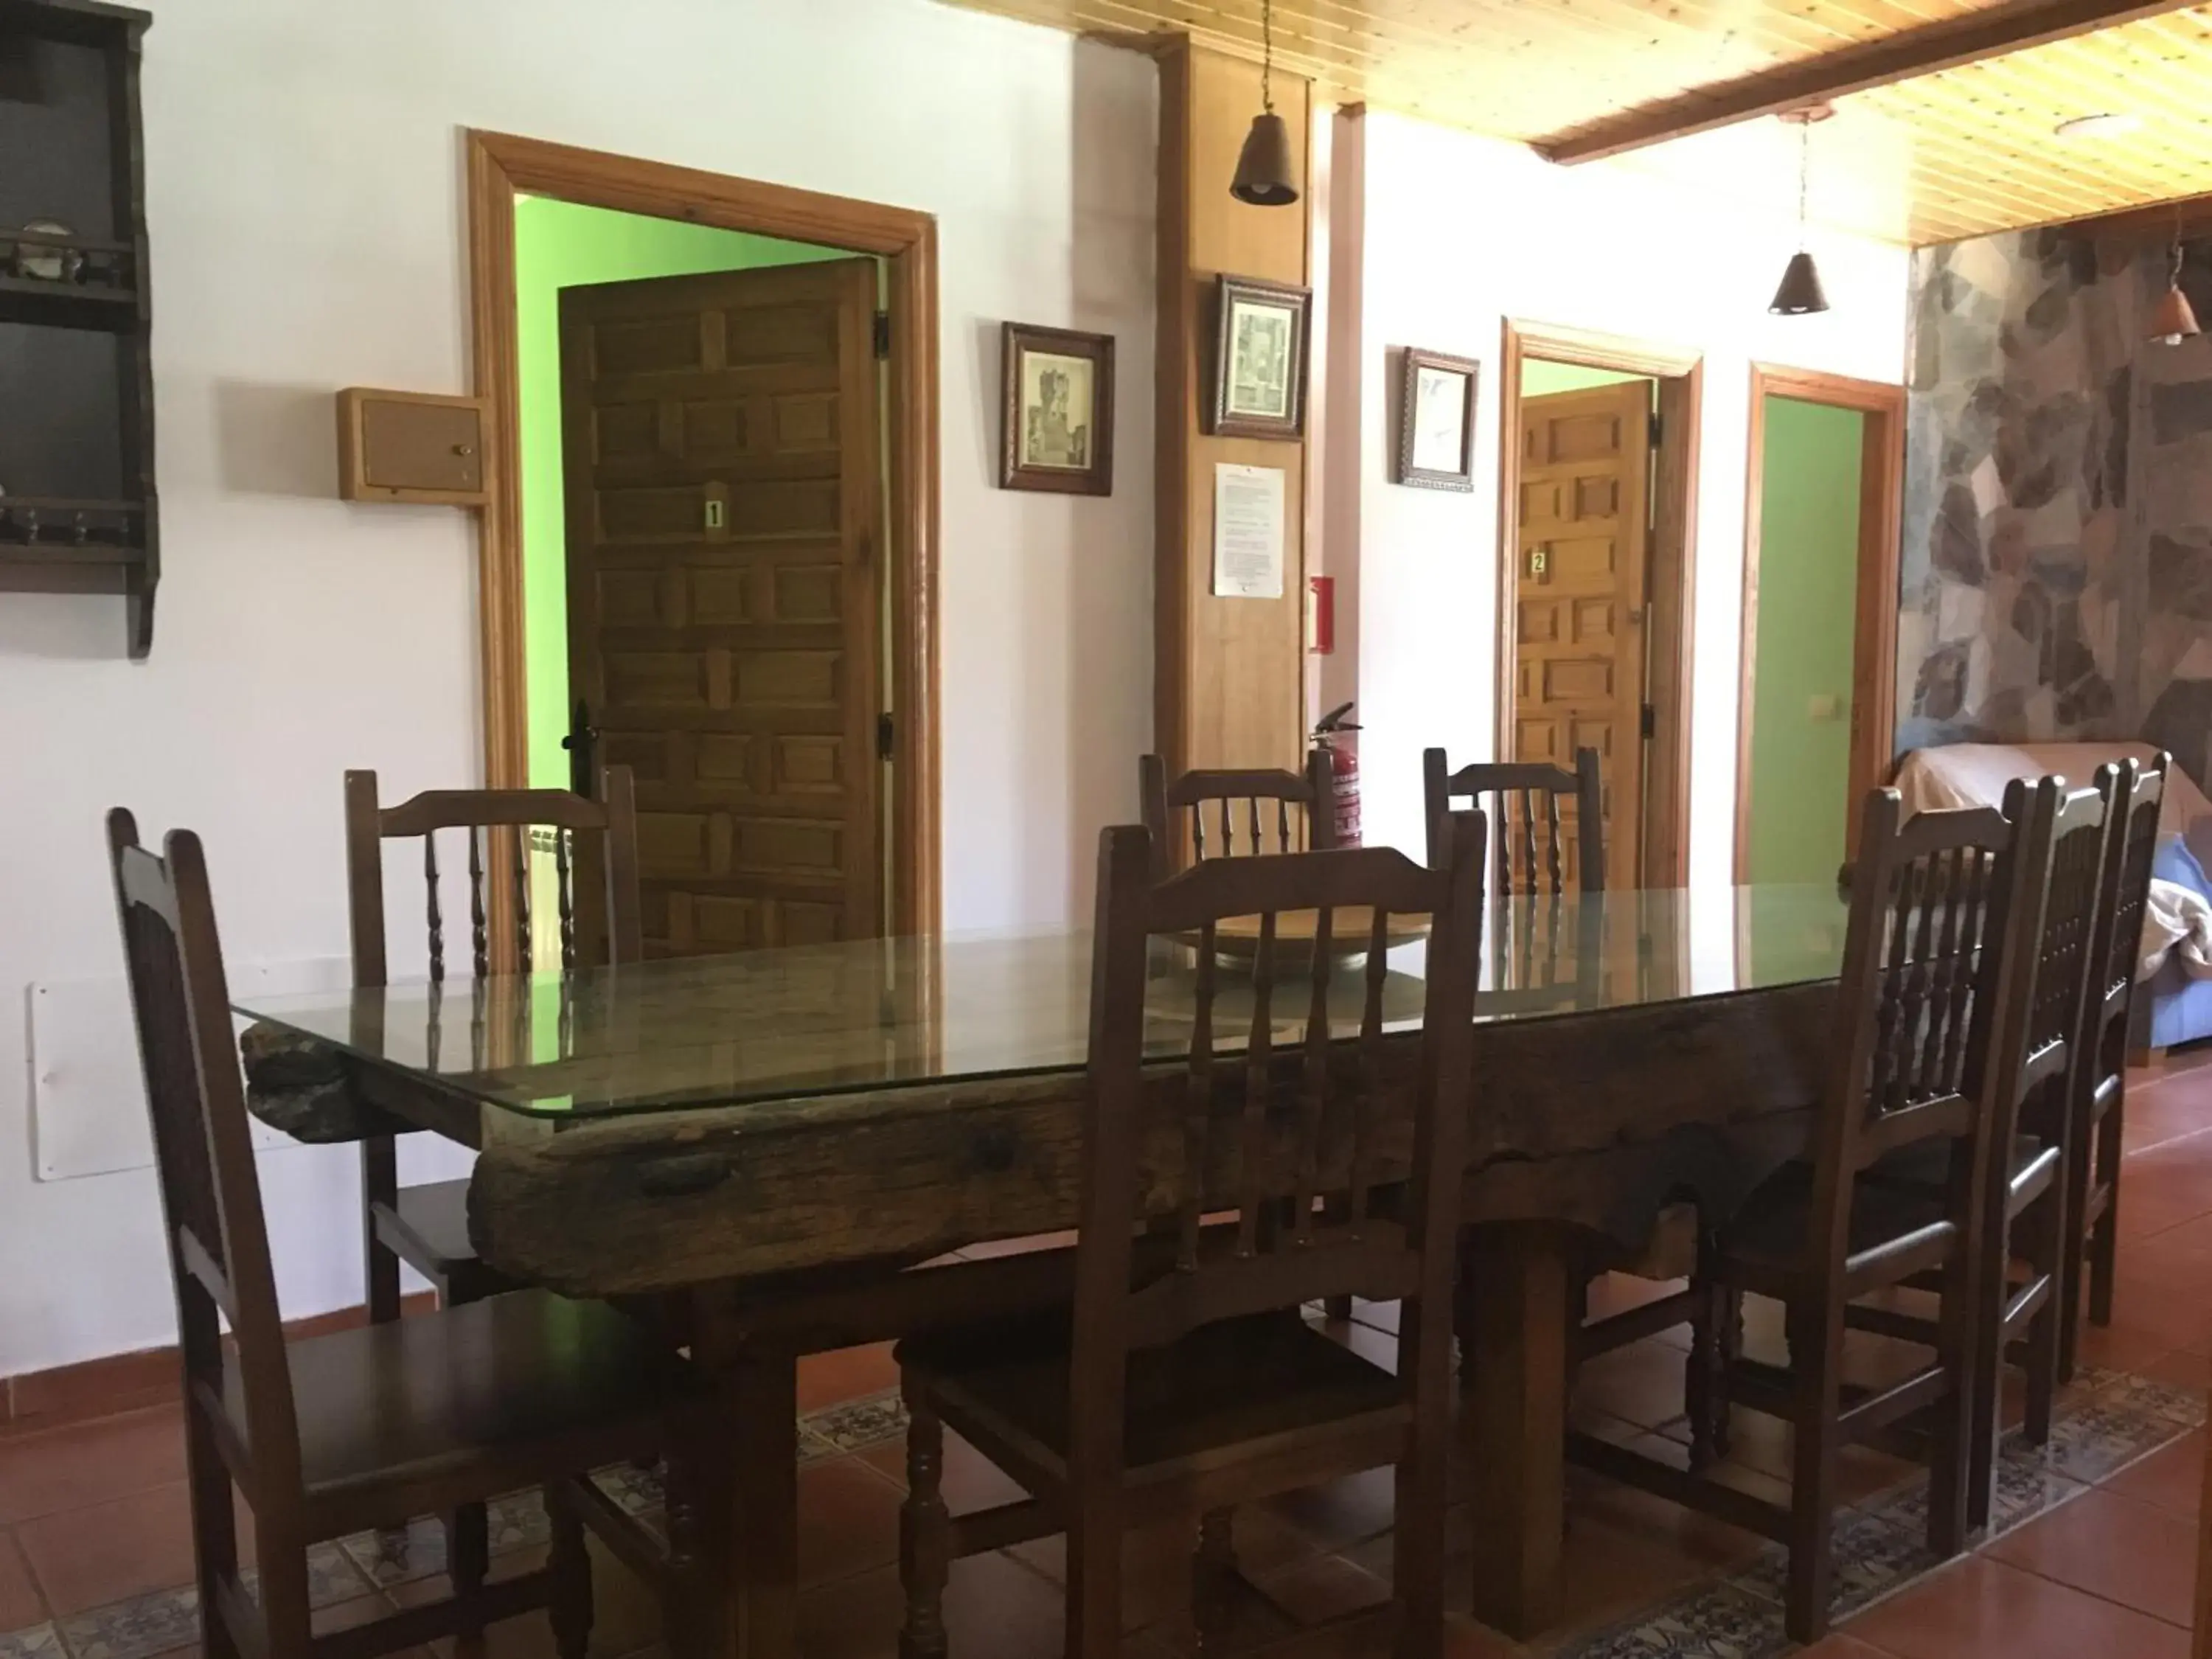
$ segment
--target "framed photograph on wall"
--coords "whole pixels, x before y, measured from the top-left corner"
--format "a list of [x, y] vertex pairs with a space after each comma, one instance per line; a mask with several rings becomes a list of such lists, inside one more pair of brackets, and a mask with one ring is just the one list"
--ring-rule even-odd
[[1303, 434], [1310, 289], [1224, 274], [1218, 278], [1213, 383], [1207, 407], [1207, 430], [1212, 434], [1294, 440]]
[[1114, 343], [1112, 337], [1006, 322], [1002, 326], [1002, 446], [1000, 482], [1002, 488], [1099, 495], [1110, 495], [1112, 485]]
[[1473, 447], [1479, 365], [1476, 362], [1409, 347], [1402, 350], [1397, 434], [1394, 452], [1394, 482], [1412, 486], [1462, 492], [1474, 490]]

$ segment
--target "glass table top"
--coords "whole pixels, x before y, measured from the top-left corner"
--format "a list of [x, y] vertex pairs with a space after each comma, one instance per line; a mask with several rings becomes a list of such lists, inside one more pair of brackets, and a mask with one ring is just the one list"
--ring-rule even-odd
[[[866, 940], [659, 961], [586, 970], [287, 994], [242, 994], [235, 1010], [511, 1113], [557, 1119], [780, 1101], [836, 1093], [1081, 1069], [1087, 1052], [1091, 932], [1069, 930]], [[1848, 908], [1832, 884], [1614, 891], [1584, 900], [1496, 900], [1487, 908], [1478, 1021], [1536, 1018], [1734, 994], [1835, 978], [1840, 969]], [[1188, 1052], [1194, 950], [1157, 939], [1147, 1006], [1147, 1048], [1164, 1060]], [[1415, 935], [1389, 948], [1382, 1005], [1386, 1030], [1416, 1029], [1422, 1015], [1425, 941]], [[1224, 1053], [1245, 1045], [1251, 1005], [1249, 967], [1221, 952], [1214, 1031]], [[1309, 981], [1304, 964], [1279, 959], [1276, 984], [1274, 1030], [1279, 1042], [1303, 1032]], [[1358, 1030], [1364, 975], [1349, 960], [1330, 972], [1330, 1009], [1347, 1036]]]

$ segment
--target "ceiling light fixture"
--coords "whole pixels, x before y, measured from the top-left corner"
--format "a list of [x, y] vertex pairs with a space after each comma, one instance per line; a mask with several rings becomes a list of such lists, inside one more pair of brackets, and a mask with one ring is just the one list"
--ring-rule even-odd
[[1778, 119], [1800, 128], [1799, 211], [1800, 249], [1791, 257], [1768, 308], [1772, 314], [1802, 315], [1826, 312], [1830, 308], [1813, 258], [1806, 246], [1809, 177], [1809, 137], [1811, 126], [1833, 115], [1833, 106], [1824, 102], [1780, 113]]
[[1300, 195], [1292, 179], [1291, 149], [1285, 122], [1273, 109], [1272, 100], [1272, 0], [1263, 0], [1262, 112], [1255, 116], [1242, 150], [1230, 191], [1234, 198], [1249, 204], [1270, 207], [1295, 205]]
[[2142, 118], [2133, 112], [2110, 112], [2087, 114], [2062, 121], [2054, 129], [2054, 136], [2066, 141], [2090, 141], [2121, 137], [2136, 131], [2142, 126]]
[[2179, 284], [2185, 258], [2179, 212], [2178, 209], [2168, 252], [2167, 288], [2153, 307], [2146, 337], [2153, 343], [2172, 346], [2201, 332], [2191, 302]]

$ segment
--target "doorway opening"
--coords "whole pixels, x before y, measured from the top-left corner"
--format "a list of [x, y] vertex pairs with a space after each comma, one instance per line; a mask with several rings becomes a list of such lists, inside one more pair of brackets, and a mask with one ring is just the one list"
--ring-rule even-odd
[[[925, 214], [503, 135], [474, 132], [468, 138], [475, 367], [494, 451], [481, 559], [486, 776], [492, 787], [564, 787], [573, 780], [558, 741], [574, 721], [568, 647], [598, 607], [599, 691], [648, 719], [623, 735], [591, 708], [582, 726], [606, 732], [596, 760], [629, 763], [639, 774], [641, 854], [647, 898], [678, 900], [692, 878], [688, 933], [665, 915], [658, 947], [664, 951], [935, 929], [939, 913], [939, 762], [936, 720], [937, 376], [934, 221]], [[599, 385], [571, 388], [561, 447], [592, 463], [562, 467], [565, 498], [552, 508], [539, 489], [532, 518], [560, 514], [563, 605], [532, 605], [521, 278], [531, 217], [580, 209], [612, 214], [681, 268], [606, 273], [631, 280], [565, 284], [578, 330], [600, 330]], [[830, 865], [857, 878], [834, 906], [748, 895], [738, 878]], [[836, 374], [821, 387], [749, 374], [746, 350], [788, 354], [826, 334]], [[587, 604], [577, 605], [577, 526], [628, 568], [592, 571]], [[808, 538], [843, 546], [834, 573], [791, 550]], [[824, 478], [820, 459], [857, 442], [866, 459]], [[750, 255], [733, 273], [716, 233], [739, 233]], [[750, 707], [763, 718], [720, 731], [710, 715]], [[532, 407], [538, 450], [544, 445], [543, 398]]]
[[1905, 398], [1903, 386], [1755, 364], [1752, 370], [1738, 739], [1735, 878], [1739, 883], [1829, 882], [1853, 855], [1858, 801], [1880, 782], [1891, 760], [1894, 727], [1893, 662]]
[[1686, 882], [1690, 620], [1686, 586], [1702, 372], [1698, 355], [1601, 335], [1507, 323], [1504, 338], [1498, 752], [1502, 758], [1573, 768], [1579, 748], [1596, 750], [1603, 783], [1607, 882], [1611, 887], [1673, 887]]

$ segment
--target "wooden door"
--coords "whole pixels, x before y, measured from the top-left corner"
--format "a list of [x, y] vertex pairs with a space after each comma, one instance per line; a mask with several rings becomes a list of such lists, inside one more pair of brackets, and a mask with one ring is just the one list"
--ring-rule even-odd
[[879, 705], [881, 527], [875, 264], [858, 260], [570, 288], [561, 293], [570, 696], [587, 705], [602, 763], [630, 766], [636, 780], [644, 946], [647, 955], [685, 955], [875, 935], [883, 930], [876, 732]]
[[[1605, 866], [1608, 886], [1633, 888], [1640, 882], [1644, 787], [1643, 710], [1645, 700], [1645, 623], [1649, 574], [1652, 385], [1640, 380], [1607, 387], [1525, 398], [1522, 404], [1518, 568], [1516, 586], [1515, 758], [1572, 769], [1578, 748], [1593, 746], [1600, 755], [1606, 815]], [[1575, 839], [1570, 831], [1562, 837], [1571, 854]]]

